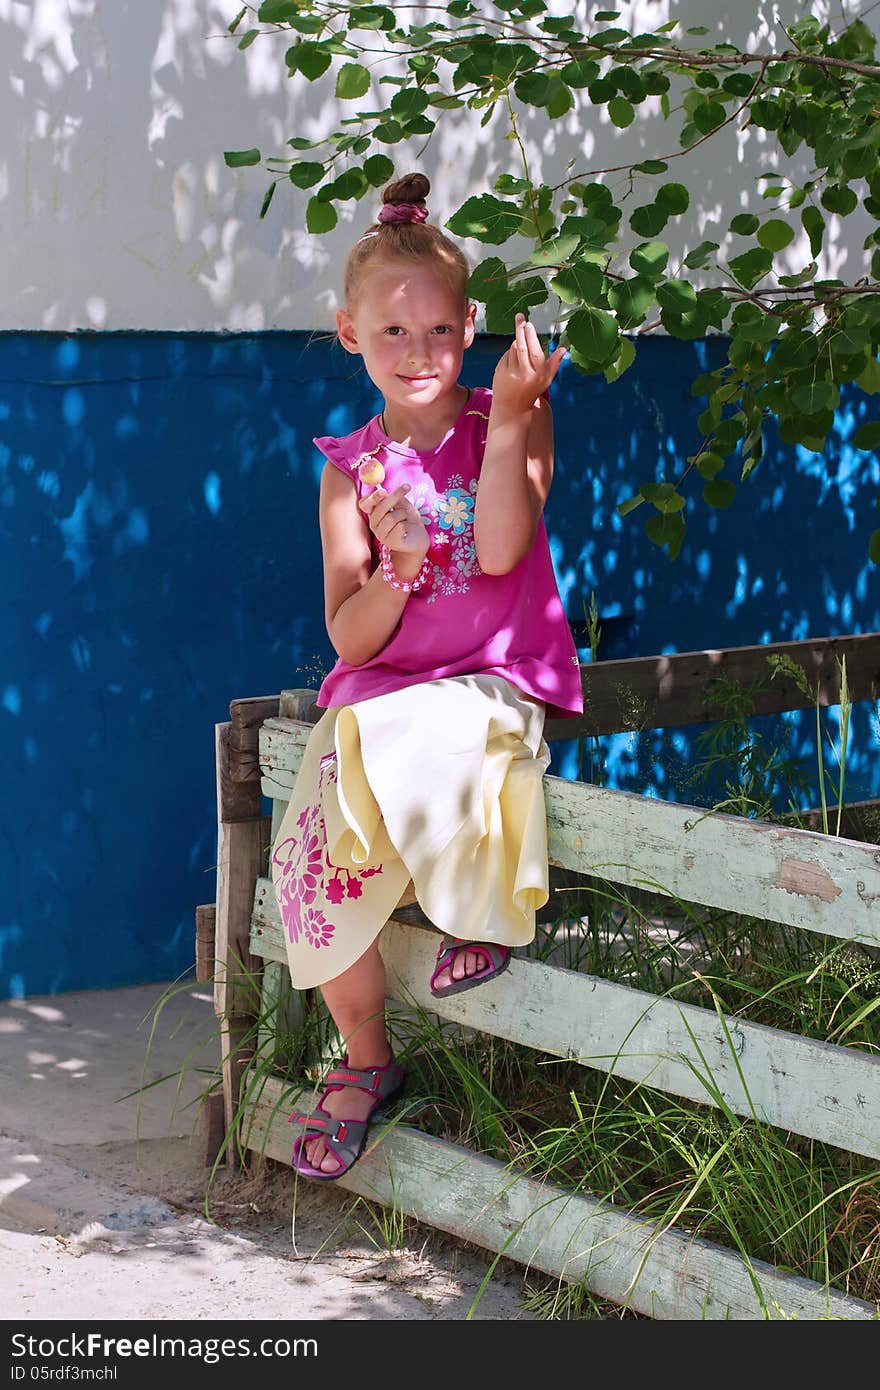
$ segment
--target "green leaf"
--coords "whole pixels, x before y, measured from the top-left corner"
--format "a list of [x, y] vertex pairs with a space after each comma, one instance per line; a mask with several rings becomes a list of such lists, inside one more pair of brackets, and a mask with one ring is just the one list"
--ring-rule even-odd
[[735, 499], [736, 491], [736, 484], [729, 480], [715, 478], [705, 484], [703, 491], [703, 499], [709, 505], [715, 508], [728, 508]]
[[711, 254], [719, 249], [719, 244], [711, 241], [703, 241], [684, 258], [684, 265], [691, 269], [703, 268]]
[[758, 231], [757, 238], [759, 244], [772, 252], [780, 251], [790, 244], [794, 239], [795, 233], [793, 228], [787, 223], [780, 219], [771, 219], [764, 223]]
[[698, 296], [695, 307], [683, 313], [664, 307], [660, 310], [661, 323], [668, 333], [682, 340], [693, 340], [705, 336], [710, 320], [706, 307]]
[[575, 312], [568, 320], [565, 327], [567, 340], [584, 361], [596, 367], [603, 367], [616, 357], [618, 350], [618, 324], [612, 315], [592, 307], [585, 307]]
[[644, 499], [639, 495], [629, 497], [617, 505], [616, 510], [621, 517], [624, 517], [634, 510], [643, 503]]
[[724, 467], [724, 459], [719, 455], [711, 451], [706, 451], [698, 456], [695, 461], [697, 469], [702, 477], [708, 480], [713, 480]]
[[690, 196], [686, 187], [679, 183], [671, 182], [663, 185], [657, 190], [655, 201], [668, 215], [680, 215], [687, 211], [690, 201]]
[[635, 114], [633, 105], [623, 97], [615, 96], [609, 101], [608, 106], [609, 117], [614, 125], [619, 128], [625, 128], [632, 124]]
[[631, 228], [637, 235], [650, 238], [657, 236], [665, 228], [668, 218], [667, 212], [657, 204], [652, 203], [637, 207], [632, 213], [629, 220]]
[[241, 21], [247, 12], [248, 6], [244, 5], [227, 27], [227, 32], [231, 34], [235, 33]]
[[833, 383], [827, 380], [820, 380], [811, 383], [795, 386], [789, 393], [792, 404], [809, 416], [825, 409], [833, 408], [836, 403], [837, 390]]
[[404, 132], [400, 123], [392, 118], [381, 122], [374, 128], [373, 137], [381, 143], [396, 144], [403, 138]]
[[514, 195], [528, 192], [531, 187], [529, 180], [504, 173], [496, 177], [493, 187], [495, 192]]
[[324, 175], [324, 165], [316, 162], [297, 162], [292, 165], [289, 172], [290, 181], [296, 186], [304, 189], [312, 186], [320, 181]]
[[514, 91], [518, 99], [524, 103], [539, 107], [543, 106], [548, 102], [553, 91], [550, 75], [544, 72], [532, 71], [519, 75], [514, 84]]
[[560, 79], [570, 87], [579, 89], [589, 86], [598, 76], [600, 69], [599, 64], [590, 58], [579, 58], [562, 66], [559, 72]]
[[387, 6], [365, 5], [349, 6], [347, 26], [349, 30], [379, 30], [388, 31], [395, 29], [396, 21], [393, 10]]
[[812, 256], [817, 257], [822, 249], [825, 226], [825, 220], [818, 208], [812, 205], [805, 207], [801, 215], [801, 222], [809, 238]]
[[876, 394], [880, 389], [880, 362], [872, 358], [856, 378], [855, 383], [862, 391], [869, 395]]
[[857, 207], [858, 199], [854, 191], [846, 185], [831, 185], [827, 186], [823, 191], [820, 200], [823, 206], [829, 211], [844, 216], [848, 215]]
[[605, 380], [610, 384], [617, 380], [634, 362], [636, 358], [636, 347], [630, 338], [623, 336], [620, 340], [620, 348], [617, 356], [604, 371]]
[[880, 421], [872, 421], [861, 426], [856, 432], [852, 440], [853, 445], [860, 450], [872, 450], [880, 446]]
[[407, 122], [422, 114], [429, 104], [429, 96], [426, 92], [419, 88], [410, 87], [400, 91], [393, 97], [390, 103], [390, 109], [394, 116], [403, 122]]
[[778, 320], [773, 314], [760, 315], [760, 311], [758, 316], [738, 321], [734, 326], [736, 340], [749, 344], [767, 344], [779, 335], [780, 327]]
[[301, 5], [295, 0], [264, 0], [259, 8], [257, 16], [258, 20], [263, 23], [282, 23], [296, 18]]
[[755, 248], [729, 261], [728, 265], [731, 272], [740, 284], [749, 290], [772, 269], [773, 256], [771, 252], [763, 248]]
[[268, 186], [261, 205], [259, 216], [261, 220], [265, 218], [274, 195], [278, 180], [275, 180]]
[[754, 233], [760, 225], [760, 221], [758, 217], [753, 214], [742, 213], [734, 216], [730, 222], [730, 230], [739, 235], [750, 235]]
[[[829, 334], [829, 344], [832, 355], [836, 359], [853, 357], [861, 354], [868, 345], [870, 337], [869, 325], [859, 315], [859, 305], [850, 305], [836, 320]], [[839, 368], [839, 363], [835, 360], [835, 366]]]
[[782, 102], [773, 97], [755, 99], [750, 106], [750, 123], [768, 130], [777, 130], [781, 125], [785, 117], [786, 112]]
[[707, 134], [723, 124], [727, 118], [727, 113], [723, 104], [716, 100], [709, 100], [702, 103], [694, 110], [693, 117], [694, 123], [702, 134]]
[[880, 528], [871, 534], [869, 541], [869, 557], [872, 563], [876, 564], [880, 564]]
[[261, 161], [261, 154], [259, 149], [253, 148], [246, 150], [224, 152], [224, 161], [228, 167], [234, 168], [258, 165]]
[[550, 281], [550, 288], [565, 302], [571, 304], [591, 304], [598, 300], [604, 292], [605, 278], [600, 266], [585, 258], [580, 258], [560, 270]]
[[682, 511], [685, 505], [685, 500], [677, 490], [674, 484], [663, 482], [665, 483], [645, 483], [640, 488], [640, 492], [643, 498], [653, 504], [657, 510], [664, 514]]
[[590, 36], [593, 43], [602, 46], [612, 46], [631, 38], [629, 31], [618, 27], [614, 27], [604, 30], [594, 31]]
[[493, 291], [486, 299], [486, 326], [489, 333], [510, 334], [514, 333], [516, 312], [526, 312], [531, 307], [545, 302], [548, 296], [548, 291], [544, 281], [536, 277], [525, 277], [510, 283], [507, 287]]
[[506, 289], [508, 281], [507, 267], [499, 257], [489, 257], [480, 262], [470, 274], [467, 284], [467, 295], [485, 303], [488, 295], [496, 293], [499, 289]]
[[546, 105], [547, 114], [550, 119], [556, 119], [567, 113], [574, 105], [574, 100], [568, 87], [557, 78], [553, 77], [551, 84], [552, 89]]
[[670, 560], [675, 560], [679, 555], [686, 528], [684, 520], [680, 513], [658, 514], [651, 517], [646, 521], [644, 529], [647, 536], [655, 544], [661, 547], [667, 547]]
[[668, 162], [656, 159], [649, 159], [633, 165], [634, 170], [648, 174], [657, 174], [665, 172], [668, 168]]
[[261, 31], [255, 28], [246, 32], [240, 39], [237, 46], [239, 50], [244, 51], [251, 46]]
[[331, 198], [341, 200], [345, 200], [363, 197], [369, 186], [368, 181], [362, 170], [358, 167], [353, 167], [345, 171], [329, 185], [320, 191], [320, 195], [325, 199]]
[[685, 314], [694, 309], [697, 303], [697, 296], [694, 287], [687, 281], [672, 278], [663, 282], [656, 290], [657, 301], [661, 308], [670, 310], [676, 313]]
[[309, 233], [318, 234], [329, 232], [336, 226], [338, 219], [336, 210], [332, 203], [322, 200], [314, 195], [309, 201], [306, 211], [306, 226]]
[[745, 72], [737, 72], [724, 78], [721, 84], [724, 91], [734, 96], [740, 97], [747, 96], [751, 91], [754, 84], [754, 78]]
[[291, 71], [299, 71], [310, 81], [314, 81], [325, 73], [331, 64], [331, 55], [326, 49], [311, 41], [304, 40], [298, 42], [287, 51], [285, 58], [287, 64]]
[[378, 187], [389, 181], [394, 173], [394, 165], [392, 160], [384, 154], [376, 154], [369, 157], [364, 161], [363, 170], [371, 186]]
[[817, 269], [817, 263], [812, 261], [801, 271], [792, 275], [779, 275], [779, 282], [784, 286], [790, 288], [795, 288], [806, 283], [815, 277]]
[[516, 204], [500, 200], [491, 195], [470, 196], [445, 225], [454, 235], [474, 238], [483, 242], [500, 244], [523, 229], [523, 215]]
[[658, 241], [649, 241], [641, 244], [630, 253], [629, 260], [630, 265], [638, 274], [650, 279], [660, 276], [664, 271], [668, 262], [669, 248], [665, 243]]
[[534, 250], [530, 258], [532, 265], [561, 267], [577, 250], [580, 244], [580, 238], [573, 234], [558, 236]]
[[622, 330], [629, 329], [643, 322], [655, 300], [655, 290], [651, 281], [636, 276], [628, 280], [613, 283], [608, 292], [608, 302], [617, 315], [619, 325]]
[[341, 100], [353, 100], [364, 96], [370, 88], [370, 75], [367, 69], [358, 63], [345, 63], [340, 68], [337, 74], [335, 93], [336, 97]]

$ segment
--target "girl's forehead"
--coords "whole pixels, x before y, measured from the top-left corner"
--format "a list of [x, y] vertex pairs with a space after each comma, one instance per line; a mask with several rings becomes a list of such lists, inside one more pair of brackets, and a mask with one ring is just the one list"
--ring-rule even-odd
[[461, 289], [450, 282], [450, 278], [427, 263], [409, 262], [394, 262], [374, 265], [363, 278], [358, 288], [357, 299], [359, 307], [382, 312], [395, 308], [418, 309], [422, 311], [441, 305], [448, 311], [463, 310], [464, 301]]

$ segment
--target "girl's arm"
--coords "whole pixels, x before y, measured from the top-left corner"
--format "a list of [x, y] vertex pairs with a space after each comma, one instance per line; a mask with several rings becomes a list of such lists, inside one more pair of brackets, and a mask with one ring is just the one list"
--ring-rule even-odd
[[[358, 505], [355, 483], [328, 462], [323, 469], [320, 488], [319, 517], [323, 556], [325, 620], [329, 638], [338, 655], [354, 666], [365, 663], [386, 645], [398, 624], [410, 594], [386, 583], [378, 566], [371, 574], [370, 529]], [[401, 580], [412, 580], [420, 568], [423, 554], [406, 554], [393, 551], [395, 572]]]
[[474, 517], [474, 536], [479, 566], [487, 574], [506, 574], [525, 556], [533, 542], [552, 480], [554, 447], [552, 414], [548, 400], [543, 396], [560, 365], [566, 349], [560, 347], [547, 359], [544, 354], [534, 329], [522, 315], [517, 315], [515, 342], [501, 360], [495, 373], [486, 446], [478, 483]]

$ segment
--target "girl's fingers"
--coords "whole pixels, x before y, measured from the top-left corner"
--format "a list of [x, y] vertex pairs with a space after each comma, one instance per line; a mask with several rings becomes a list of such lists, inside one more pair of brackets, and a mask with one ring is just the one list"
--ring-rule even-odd
[[377, 522], [390, 510], [399, 503], [405, 500], [405, 495], [410, 489], [410, 484], [401, 484], [390, 493], [386, 493], [383, 489], [377, 487], [370, 495], [362, 499], [360, 506], [368, 518], [375, 518]]
[[530, 360], [529, 350], [526, 335], [526, 321], [524, 315], [518, 313], [515, 318], [515, 347], [517, 355], [522, 363], [524, 364]]

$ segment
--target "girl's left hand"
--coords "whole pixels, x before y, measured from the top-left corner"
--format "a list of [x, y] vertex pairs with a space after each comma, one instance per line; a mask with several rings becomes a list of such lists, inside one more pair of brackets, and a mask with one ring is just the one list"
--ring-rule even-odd
[[567, 351], [563, 346], [557, 347], [549, 357], [545, 356], [533, 324], [519, 312], [516, 316], [515, 339], [509, 350], [498, 363], [493, 378], [493, 406], [512, 414], [524, 414], [530, 412], [537, 399], [546, 391], [553, 380]]

